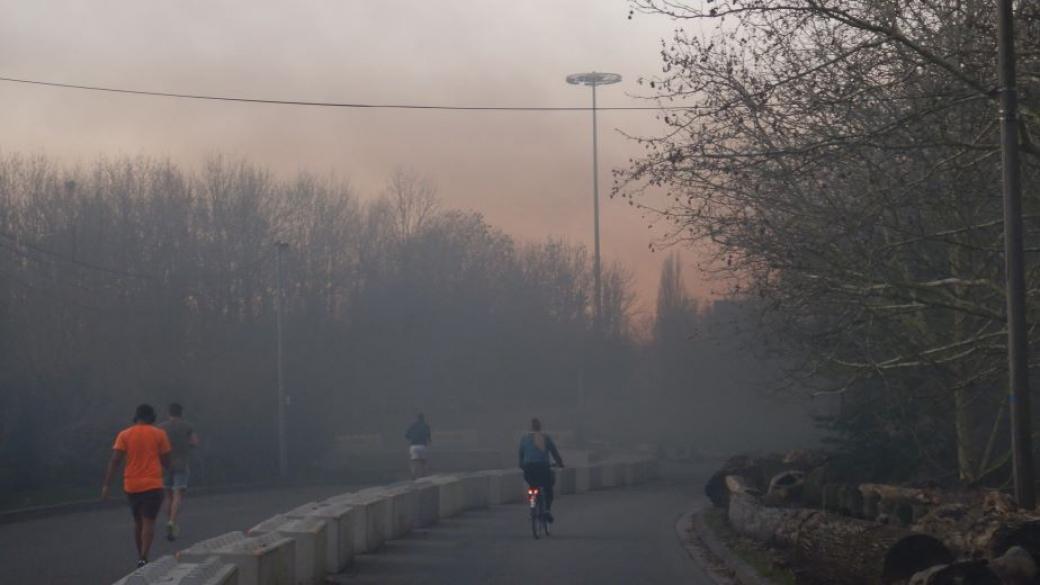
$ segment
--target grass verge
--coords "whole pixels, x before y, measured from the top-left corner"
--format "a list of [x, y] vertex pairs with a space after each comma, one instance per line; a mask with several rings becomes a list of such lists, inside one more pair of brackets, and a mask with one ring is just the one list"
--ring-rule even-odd
[[762, 577], [778, 585], [798, 585], [795, 574], [788, 568], [777, 563], [777, 554], [761, 544], [740, 535], [732, 529], [723, 510], [711, 508], [704, 512], [703, 516], [705, 525], [738, 557], [749, 565]]

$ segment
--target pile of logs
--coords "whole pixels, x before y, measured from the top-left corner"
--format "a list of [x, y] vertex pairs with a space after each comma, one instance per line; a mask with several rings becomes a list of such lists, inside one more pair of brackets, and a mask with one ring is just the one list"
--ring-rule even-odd
[[715, 505], [726, 509], [730, 524], [736, 531], [786, 552], [793, 564], [814, 582], [832, 585], [943, 585], [947, 584], [1014, 585], [1039, 584], [1036, 559], [1040, 557], [1040, 517], [1015, 508], [1009, 497], [996, 491], [946, 492], [934, 487], [910, 487], [871, 483], [853, 484], [834, 481], [827, 469], [825, 456], [791, 455], [741, 456], [730, 459], [708, 482], [704, 491]]

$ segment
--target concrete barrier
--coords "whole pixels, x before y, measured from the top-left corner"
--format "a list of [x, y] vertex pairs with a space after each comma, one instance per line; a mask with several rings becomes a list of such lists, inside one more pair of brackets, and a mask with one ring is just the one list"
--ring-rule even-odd
[[197, 543], [177, 555], [178, 561], [202, 563], [212, 556], [218, 556], [221, 561], [236, 565], [238, 570], [238, 585], [295, 585], [295, 540], [275, 534], [271, 534], [249, 537], [240, 532], [232, 532]]
[[574, 493], [576, 494], [585, 493], [591, 489], [591, 469], [587, 466], [574, 467], [575, 483]]
[[603, 464], [597, 464], [588, 466], [588, 478], [589, 476], [588, 487], [589, 490], [598, 490], [604, 488], [603, 473]]
[[631, 479], [631, 463], [628, 461], [618, 461], [610, 464], [613, 468], [613, 475], [614, 483], [613, 487], [624, 487], [632, 484]]
[[465, 508], [465, 497], [462, 480], [457, 476], [453, 475], [436, 475], [420, 479], [419, 482], [429, 483], [438, 486], [439, 501], [438, 505], [439, 519], [447, 518], [455, 516], [462, 512]]
[[325, 501], [307, 503], [287, 512], [284, 516], [291, 519], [303, 519], [314, 518], [324, 522], [326, 527], [325, 540], [325, 561], [326, 571], [332, 573], [340, 572], [352, 563], [356, 547], [355, 542], [360, 513], [350, 504]]
[[488, 505], [499, 505], [520, 502], [523, 498], [525, 487], [522, 470], [503, 469], [479, 472], [473, 475], [486, 476], [488, 493], [487, 500]]
[[556, 471], [556, 493], [560, 495], [568, 495], [576, 493], [577, 468], [571, 467], [565, 467]]
[[415, 526], [418, 513], [418, 493], [410, 481], [383, 487], [368, 488], [357, 493], [361, 495], [383, 497], [388, 501], [385, 511], [385, 517], [384, 533], [387, 540], [401, 538], [408, 534]]
[[376, 551], [387, 539], [387, 529], [390, 502], [385, 495], [369, 492], [367, 493], [351, 493], [343, 494], [327, 499], [326, 503], [350, 505], [354, 510], [354, 536], [353, 541], [355, 554]]
[[417, 509], [415, 526], [420, 528], [424, 527], [428, 527], [436, 524], [440, 517], [439, 507], [440, 505], [440, 488], [438, 484], [429, 482], [416, 481], [411, 483], [417, 495]]
[[172, 556], [164, 556], [136, 570], [118, 581], [114, 585], [238, 585], [237, 574], [237, 569], [235, 565], [222, 562], [219, 557], [210, 557], [198, 563], [180, 563]]
[[656, 459], [651, 459], [646, 462], [646, 472], [648, 480], [655, 480], [660, 479], [660, 460]]
[[[329, 543], [328, 532], [331, 525], [335, 531], [337, 524], [334, 520], [315, 516], [309, 516], [301, 518], [290, 518], [283, 515], [279, 515], [264, 521], [246, 532], [251, 536], [273, 533], [294, 540], [296, 544], [295, 565], [296, 584], [301, 585], [319, 585], [323, 583], [325, 574], [339, 572], [343, 567], [338, 566], [340, 556], [335, 543]], [[330, 553], [336, 557], [332, 562], [327, 561]]]
[[488, 507], [490, 499], [490, 479], [488, 475], [484, 473], [477, 472], [473, 473], [460, 474], [459, 478], [462, 483], [464, 496], [463, 510], [468, 510]]
[[492, 504], [509, 504], [521, 502], [525, 501], [526, 487], [526, 483], [524, 480], [522, 471], [518, 469], [511, 469], [498, 471], [498, 492], [496, 500]]

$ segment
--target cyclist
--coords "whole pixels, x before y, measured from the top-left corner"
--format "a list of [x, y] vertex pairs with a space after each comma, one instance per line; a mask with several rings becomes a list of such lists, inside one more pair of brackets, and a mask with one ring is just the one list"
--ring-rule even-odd
[[531, 421], [531, 432], [524, 435], [520, 442], [519, 449], [519, 465], [524, 473], [524, 479], [530, 487], [540, 489], [544, 495], [545, 500], [546, 520], [552, 524], [553, 518], [551, 511], [554, 495], [553, 491], [554, 477], [551, 470], [550, 455], [559, 467], [564, 467], [563, 461], [554, 442], [547, 434], [543, 433], [541, 421], [534, 417]]

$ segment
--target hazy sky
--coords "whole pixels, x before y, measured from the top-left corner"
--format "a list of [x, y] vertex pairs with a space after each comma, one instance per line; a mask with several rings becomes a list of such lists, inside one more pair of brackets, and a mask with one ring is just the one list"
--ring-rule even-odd
[[[0, 0], [0, 76], [166, 91], [286, 99], [467, 105], [589, 105], [589, 90], [565, 84], [567, 73], [594, 70], [622, 73], [624, 82], [600, 90], [599, 105], [646, 105], [628, 95], [641, 93], [635, 79], [660, 72], [660, 39], [669, 36], [675, 24], [663, 18], [638, 15], [629, 21], [626, 0], [336, 0], [283, 2], [235, 0], [179, 0], [171, 3], [130, 0]], [[192, 165], [216, 153], [244, 158], [286, 174], [302, 170], [348, 178], [363, 196], [376, 195], [393, 169], [406, 166], [433, 179], [446, 206], [480, 210], [489, 221], [521, 239], [540, 239], [552, 235], [592, 245], [590, 113], [586, 112], [447, 112], [332, 109], [206, 102], [95, 93], [0, 83], [0, 148], [7, 151], [45, 152], [72, 161], [89, 161], [100, 154], [157, 155]], [[646, 249], [655, 235], [640, 214], [621, 201], [608, 199], [611, 171], [642, 151], [614, 129], [640, 134], [658, 130], [653, 112], [600, 112], [600, 146], [603, 248], [605, 260], [621, 259], [634, 274], [643, 304], [651, 304], [662, 256]], [[686, 268], [691, 290], [704, 296], [712, 286], [701, 282], [689, 253]]]

